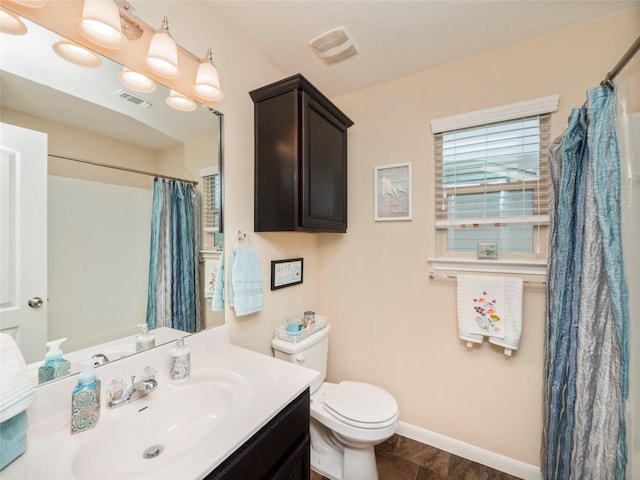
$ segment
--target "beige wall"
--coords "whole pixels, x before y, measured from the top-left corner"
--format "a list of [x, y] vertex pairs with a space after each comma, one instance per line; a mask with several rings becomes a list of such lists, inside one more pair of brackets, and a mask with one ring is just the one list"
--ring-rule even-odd
[[[157, 171], [157, 152], [143, 147], [120, 141], [86, 130], [70, 126], [65, 124], [7, 109], [2, 109], [1, 116], [3, 122], [46, 133], [48, 142], [48, 153], [75, 158], [116, 165], [148, 171]], [[62, 176], [140, 188], [152, 188], [152, 184], [146, 176], [136, 175], [112, 169], [98, 167], [50, 157], [48, 163], [48, 174]]]
[[[635, 39], [640, 29], [640, 10], [636, 10], [555, 32], [333, 99], [356, 122], [349, 134], [349, 231], [343, 239], [321, 236], [319, 272], [320, 284], [318, 303], [333, 325], [330, 347], [329, 380], [358, 379], [375, 383], [391, 391], [399, 402], [402, 421], [538, 466], [539, 462], [545, 295], [543, 287], [525, 287], [523, 331], [519, 350], [510, 358], [488, 343], [469, 351], [457, 337], [454, 281], [427, 279], [431, 266], [426, 258], [435, 255], [433, 204], [433, 145], [430, 123], [432, 119], [553, 94], [560, 94], [559, 110], [552, 118], [553, 138], [563, 131], [570, 108], [583, 104], [586, 90], [598, 84]], [[373, 222], [373, 168], [379, 164], [413, 161], [413, 220], [409, 222]]]
[[[195, 52], [210, 44], [221, 75], [225, 98], [218, 106], [225, 114], [225, 243], [232, 247], [237, 229], [247, 232], [259, 255], [264, 283], [264, 311], [239, 318], [228, 307], [226, 314], [233, 343], [270, 355], [274, 328], [288, 316], [311, 308], [329, 316], [333, 329], [329, 357], [329, 380], [356, 379], [380, 384], [396, 397], [406, 422], [537, 466], [541, 425], [541, 390], [545, 291], [538, 287], [526, 288], [524, 326], [520, 350], [510, 359], [488, 343], [469, 352], [457, 338], [454, 303], [455, 284], [444, 281], [429, 281], [427, 257], [434, 254], [432, 203], [432, 142], [429, 121], [435, 118], [557, 93], [561, 95], [560, 108], [553, 118], [554, 136], [561, 132], [570, 109], [583, 103], [585, 90], [599, 83], [640, 31], [640, 16], [637, 10], [543, 36], [334, 99], [356, 124], [349, 132], [349, 227], [347, 235], [288, 233], [253, 234], [253, 106], [247, 92], [284, 76], [233, 30], [193, 2], [190, 9], [180, 9], [175, 2], [165, 2], [161, 13], [143, 1], [137, 11], [150, 22], [163, 13], [172, 17], [172, 31], [185, 47]], [[404, 161], [413, 161], [414, 195], [414, 221], [373, 223], [373, 166]], [[271, 292], [269, 288], [269, 260], [297, 257], [305, 257], [304, 284]]]

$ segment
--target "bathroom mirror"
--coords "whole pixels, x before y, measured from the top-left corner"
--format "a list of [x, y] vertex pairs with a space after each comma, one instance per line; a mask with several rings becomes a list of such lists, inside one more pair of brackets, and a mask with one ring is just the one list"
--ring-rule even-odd
[[[222, 211], [222, 113], [199, 104], [194, 112], [172, 110], [165, 102], [170, 90], [159, 83], [153, 93], [139, 93], [123, 86], [117, 79], [123, 67], [103, 56], [100, 68], [87, 68], [72, 64], [55, 55], [52, 46], [61, 37], [25, 19], [28, 31], [20, 36], [2, 34], [0, 100], [1, 122], [48, 133], [47, 232], [48, 301], [46, 305], [46, 340], [68, 338], [61, 348], [75, 368], [74, 353], [90, 359], [92, 353], [101, 353], [113, 360], [135, 352], [132, 340], [145, 322], [148, 274], [150, 214], [154, 177], [130, 170], [145, 171], [198, 182], [198, 190], [203, 188], [201, 171], [218, 172], [219, 207]], [[211, 300], [205, 297], [205, 263], [201, 261], [201, 324], [205, 328], [224, 324], [224, 312], [211, 312]], [[220, 235], [201, 232], [201, 247], [210, 263], [221, 255]], [[37, 367], [44, 360], [45, 346], [40, 345], [24, 358]], [[180, 331], [156, 336], [156, 345], [186, 334]], [[129, 170], [107, 168], [96, 163], [122, 166]], [[118, 261], [123, 267], [112, 268]], [[2, 331], [8, 330], [0, 321]], [[219, 231], [222, 226], [220, 211]]]

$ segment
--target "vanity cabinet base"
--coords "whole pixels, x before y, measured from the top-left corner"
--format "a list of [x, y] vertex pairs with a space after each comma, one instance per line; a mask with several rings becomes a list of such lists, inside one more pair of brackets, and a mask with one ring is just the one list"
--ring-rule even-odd
[[290, 403], [274, 418], [205, 478], [211, 480], [310, 480], [310, 440], [309, 433], [310, 411], [310, 395], [308, 389]]

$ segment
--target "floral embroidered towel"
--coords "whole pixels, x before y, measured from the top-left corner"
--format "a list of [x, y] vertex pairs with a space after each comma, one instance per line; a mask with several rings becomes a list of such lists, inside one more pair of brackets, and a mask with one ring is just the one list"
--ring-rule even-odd
[[522, 279], [491, 276], [457, 275], [457, 305], [459, 334], [460, 338], [468, 342], [481, 343], [485, 335], [493, 343], [514, 349], [518, 348], [522, 319]]
[[504, 337], [500, 337], [489, 335], [489, 341], [494, 344], [505, 347], [505, 349], [518, 350], [522, 329], [523, 301], [523, 280], [520, 278], [514, 278], [510, 277], [505, 279], [505, 287], [504, 296], [505, 306], [503, 319], [505, 323], [505, 333]]

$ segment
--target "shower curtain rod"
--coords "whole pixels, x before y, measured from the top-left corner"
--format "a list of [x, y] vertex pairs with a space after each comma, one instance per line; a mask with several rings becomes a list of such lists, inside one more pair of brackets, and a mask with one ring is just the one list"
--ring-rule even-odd
[[133, 173], [156, 177], [164, 179], [179, 181], [190, 183], [197, 185], [198, 183], [197, 181], [189, 180], [182, 179], [177, 177], [168, 176], [136, 169], [109, 164], [70, 157], [54, 154], [49, 153], [48, 156], [61, 159], [68, 160], [91, 165], [114, 169]]
[[610, 72], [606, 75], [604, 80], [601, 83], [601, 85], [605, 85], [612, 90], [614, 89], [613, 80], [621, 71], [640, 49], [640, 37], [638, 37], [631, 47], [627, 51], [619, 61]]

